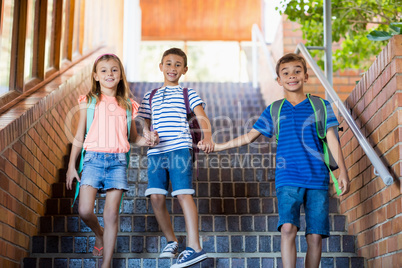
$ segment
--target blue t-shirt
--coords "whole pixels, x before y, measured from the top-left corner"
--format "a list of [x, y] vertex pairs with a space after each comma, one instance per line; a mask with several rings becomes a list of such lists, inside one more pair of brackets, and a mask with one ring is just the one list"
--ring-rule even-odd
[[[294, 186], [312, 189], [320, 189], [324, 190], [328, 189], [329, 181], [329, 173], [328, 169], [323, 161], [323, 148], [322, 143], [318, 137], [316, 129], [315, 118], [313, 109], [307, 97], [306, 99], [294, 107], [289, 101], [285, 100], [280, 113], [280, 125], [279, 138], [277, 146], [276, 159], [275, 184], [277, 188], [283, 186]], [[273, 121], [270, 112], [270, 106], [268, 106], [254, 125], [253, 128], [269, 138], [274, 135]], [[324, 100], [327, 107], [327, 129], [339, 125], [332, 108], [328, 101]]]
[[[158, 132], [160, 140], [159, 144], [149, 149], [147, 154], [150, 155], [168, 152], [179, 149], [192, 148], [192, 139], [187, 119], [186, 109], [184, 101], [183, 90], [182, 86], [177, 86], [173, 87], [163, 87], [157, 90], [152, 99], [152, 112], [150, 108], [149, 103], [150, 91], [145, 94], [137, 115], [145, 119], [152, 119], [152, 128]], [[188, 94], [190, 109], [193, 111], [196, 106], [201, 105], [205, 106], [205, 104], [194, 90], [188, 87]]]

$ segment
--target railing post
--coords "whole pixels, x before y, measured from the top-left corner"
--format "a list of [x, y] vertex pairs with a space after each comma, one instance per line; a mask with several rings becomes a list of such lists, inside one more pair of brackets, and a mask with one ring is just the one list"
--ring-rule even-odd
[[[331, 0], [324, 0], [324, 8], [323, 12], [324, 20], [324, 37], [325, 59], [325, 67], [326, 77], [330, 85], [333, 86], [333, 74], [332, 53], [332, 36], [331, 11]], [[326, 92], [326, 97], [328, 100], [328, 96]]]

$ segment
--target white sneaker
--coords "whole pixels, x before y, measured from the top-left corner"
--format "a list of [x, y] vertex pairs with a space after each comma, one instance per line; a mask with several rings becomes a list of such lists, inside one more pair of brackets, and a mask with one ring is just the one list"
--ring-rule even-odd
[[159, 254], [159, 258], [173, 258], [177, 255], [178, 251], [178, 243], [175, 241], [170, 241], [172, 242], [168, 242], [168, 243], [162, 251], [160, 255]]

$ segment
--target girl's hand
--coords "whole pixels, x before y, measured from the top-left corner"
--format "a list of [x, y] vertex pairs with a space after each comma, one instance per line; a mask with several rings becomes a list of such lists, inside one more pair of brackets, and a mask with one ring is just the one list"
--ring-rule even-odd
[[151, 147], [156, 145], [159, 144], [159, 136], [157, 132], [157, 131], [153, 130], [155, 131], [150, 131], [144, 132], [144, 135], [143, 135], [146, 141], [146, 144]]
[[80, 178], [78, 174], [76, 169], [74, 168], [69, 168], [67, 172], [66, 179], [66, 186], [67, 190], [72, 190], [72, 184], [74, 180], [75, 177], [79, 183], [80, 182]]
[[158, 145], [160, 141], [159, 139], [159, 135], [158, 135], [157, 131], [154, 130], [153, 132], [150, 132], [151, 136], [151, 140], [150, 138], [151, 143], [151, 147], [154, 146]]
[[207, 154], [208, 154], [214, 151], [214, 144], [211, 139], [203, 139], [197, 144], [198, 148], [202, 150]]

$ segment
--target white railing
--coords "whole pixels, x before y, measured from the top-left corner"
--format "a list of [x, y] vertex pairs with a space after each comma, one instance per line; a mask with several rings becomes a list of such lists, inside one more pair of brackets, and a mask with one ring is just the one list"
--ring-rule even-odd
[[260, 42], [261, 46], [262, 51], [263, 50], [265, 57], [267, 63], [272, 74], [273, 79], [276, 79], [277, 77], [272, 57], [266, 45], [266, 42], [257, 24], [252, 25], [252, 60], [253, 82], [253, 87], [256, 88], [258, 87], [258, 69], [259, 71], [258, 64], [258, 42]]
[[360, 145], [370, 160], [374, 167], [374, 174], [381, 177], [383, 181], [386, 185], [391, 185], [393, 182], [393, 178], [387, 168], [378, 156], [363, 134], [361, 132], [343, 103], [329, 82], [320, 68], [310, 54], [304, 44], [299, 43], [296, 48], [295, 53], [301, 53], [304, 57], [324, 87], [326, 92], [330, 98], [335, 104], [343, 117], [356, 137]]
[[[383, 181], [386, 185], [391, 185], [394, 181], [389, 171], [367, 140], [358, 127], [335, 91], [320, 68], [310, 54], [304, 44], [299, 43], [294, 53], [301, 53], [304, 57], [324, 87], [326, 92], [331, 100], [333, 101], [356, 137], [360, 145], [371, 162], [374, 168], [374, 174], [381, 177]], [[265, 57], [274, 79], [277, 77], [271, 55], [266, 46], [264, 37], [262, 35], [258, 25], [254, 24], [252, 28], [253, 52], [252, 56], [253, 74], [253, 87], [258, 88], [258, 53], [257, 42], [259, 41], [264, 52]]]

